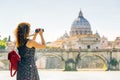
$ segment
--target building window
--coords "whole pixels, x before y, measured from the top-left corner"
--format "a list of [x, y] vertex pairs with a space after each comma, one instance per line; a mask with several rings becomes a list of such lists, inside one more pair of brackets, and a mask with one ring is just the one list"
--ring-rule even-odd
[[98, 49], [98, 47], [95, 48]]
[[78, 32], [76, 30], [76, 35], [78, 35]]
[[90, 49], [90, 45], [87, 45], [87, 49]]
[[98, 40], [98, 38], [95, 39]]
[[79, 47], [79, 50], [81, 50], [81, 47]]
[[101, 42], [104, 43], [104, 41]]

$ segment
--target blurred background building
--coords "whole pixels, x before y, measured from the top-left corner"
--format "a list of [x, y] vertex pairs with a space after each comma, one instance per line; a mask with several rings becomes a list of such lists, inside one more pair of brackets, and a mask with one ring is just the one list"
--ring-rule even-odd
[[70, 48], [75, 49], [108, 49], [115, 48], [120, 49], [120, 37], [117, 37], [114, 41], [110, 41], [104, 36], [101, 37], [98, 32], [93, 33], [92, 29], [91, 31], [91, 26], [89, 22], [83, 15], [82, 11], [80, 9], [80, 11], [77, 18], [73, 21], [72, 25], [71, 25], [69, 33], [68, 34], [66, 30], [65, 33], [58, 39], [57, 40], [50, 43], [47, 45], [50, 47], [52, 47], [66, 49], [72, 49]]

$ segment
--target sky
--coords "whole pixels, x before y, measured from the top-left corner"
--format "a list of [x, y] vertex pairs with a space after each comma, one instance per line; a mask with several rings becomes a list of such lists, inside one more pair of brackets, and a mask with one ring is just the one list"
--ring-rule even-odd
[[65, 31], [69, 34], [70, 29], [73, 22], [78, 16], [80, 9], [83, 13], [83, 16], [88, 20], [91, 26], [91, 28], [93, 32], [94, 33], [98, 32], [101, 37], [104, 35], [104, 36], [108, 38], [109, 41], [114, 40], [115, 40], [115, 38], [120, 36], [120, 0], [0, 0], [0, 35], [1, 35], [0, 39], [7, 37], [10, 35], [12, 40], [14, 40], [14, 31], [17, 25], [21, 22], [29, 22], [31, 25], [31, 33], [33, 33], [36, 28], [44, 28], [45, 32], [44, 33], [44, 37], [46, 41], [47, 42], [51, 41], [50, 42], [54, 41], [65, 33]]

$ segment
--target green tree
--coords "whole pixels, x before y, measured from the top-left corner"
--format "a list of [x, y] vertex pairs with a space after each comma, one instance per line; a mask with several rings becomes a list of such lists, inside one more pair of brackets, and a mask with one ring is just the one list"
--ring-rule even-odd
[[7, 41], [7, 37], [6, 37], [2, 39], [4, 40], [3, 41], [7, 42], [5, 41]]
[[118, 65], [118, 61], [114, 58], [110, 61], [110, 64], [113, 66], [117, 66]]
[[6, 48], [6, 44], [7, 38], [6, 37], [2, 40], [0, 40], [0, 49], [5, 49]]

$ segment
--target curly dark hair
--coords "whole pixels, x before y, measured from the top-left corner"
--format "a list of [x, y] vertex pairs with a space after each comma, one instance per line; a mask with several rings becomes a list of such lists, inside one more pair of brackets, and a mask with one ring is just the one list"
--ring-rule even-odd
[[25, 41], [26, 41], [28, 36], [29, 36], [30, 28], [30, 24], [26, 22], [22, 22], [20, 23], [19, 23], [15, 31], [16, 42], [16, 46], [19, 47], [23, 45], [24, 45]]

